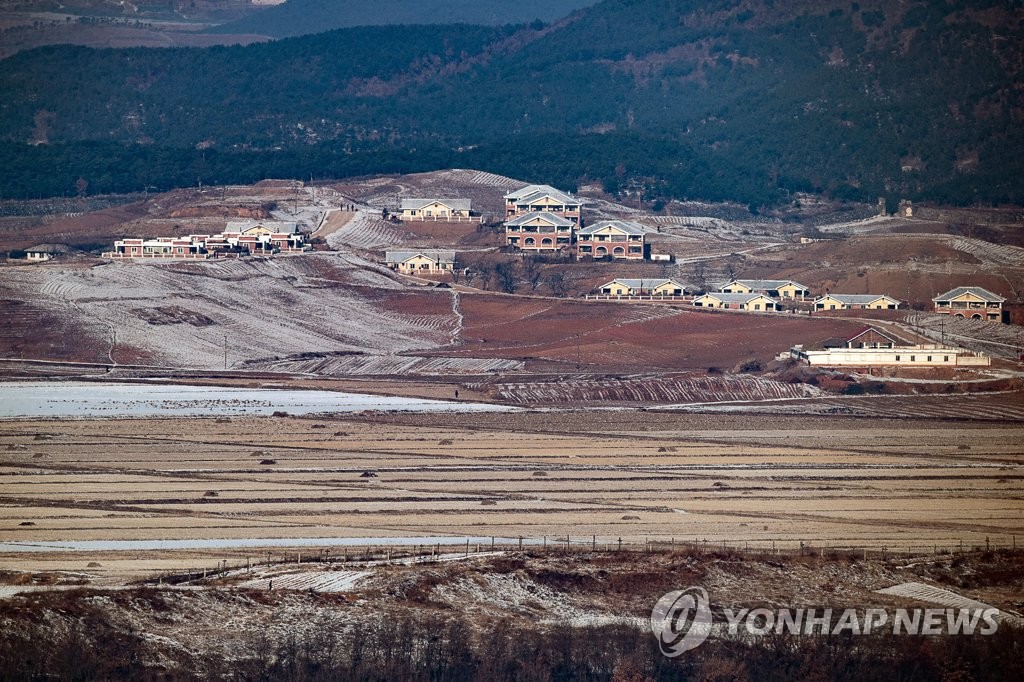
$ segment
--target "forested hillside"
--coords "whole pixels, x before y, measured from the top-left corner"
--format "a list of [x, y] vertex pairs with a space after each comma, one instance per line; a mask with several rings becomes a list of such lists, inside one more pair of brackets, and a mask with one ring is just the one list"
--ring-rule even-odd
[[732, 198], [760, 206], [786, 200], [793, 191], [818, 191], [840, 198], [872, 200], [882, 194], [963, 204], [1024, 201], [1023, 126], [1024, 9], [1015, 0], [877, 0], [774, 3], [770, 0], [608, 0], [559, 22], [493, 28], [472, 26], [355, 28], [243, 47], [109, 50], [51, 46], [0, 61], [0, 171], [4, 196], [71, 193], [79, 176], [96, 192], [258, 179], [262, 176], [322, 177], [455, 166], [472, 167], [566, 185], [595, 180], [613, 191], [641, 191], [649, 197]]
[[414, 24], [418, 25], [451, 24], [457, 23], [487, 25], [518, 24], [539, 20], [548, 21], [560, 18], [579, 8], [595, 4], [596, 0], [519, 0], [513, 3], [506, 0], [378, 0], [372, 3], [361, 0], [289, 0], [285, 3], [264, 9], [250, 16], [212, 28], [210, 32], [265, 35], [279, 38], [296, 36], [355, 26]]

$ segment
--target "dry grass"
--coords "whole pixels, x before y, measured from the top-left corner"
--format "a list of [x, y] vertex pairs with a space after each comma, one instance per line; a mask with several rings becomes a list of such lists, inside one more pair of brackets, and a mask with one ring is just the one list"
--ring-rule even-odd
[[[1007, 544], [1024, 531], [1020, 442], [1024, 428], [1015, 424], [904, 423], [900, 429], [880, 420], [839, 421], [827, 418], [739, 418], [626, 412], [451, 416], [368, 416], [339, 419], [130, 420], [47, 422], [11, 421], [0, 424], [0, 541], [362, 537], [460, 535], [540, 538], [572, 537], [606, 543], [672, 539], [758, 547], [818, 545], [890, 548]], [[41, 570], [99, 560], [103, 571], [181, 564], [174, 553], [77, 554], [0, 555], [3, 565]], [[427, 419], [449, 419], [459, 424], [417, 425]], [[34, 440], [40, 432], [54, 435], [47, 441]], [[278, 463], [259, 465], [268, 456]]]

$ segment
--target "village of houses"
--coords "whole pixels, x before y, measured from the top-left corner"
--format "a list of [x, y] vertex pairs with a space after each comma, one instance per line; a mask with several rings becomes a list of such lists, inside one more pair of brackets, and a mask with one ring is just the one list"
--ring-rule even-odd
[[[504, 194], [503, 239], [505, 249], [525, 256], [569, 258], [597, 269], [610, 262], [672, 262], [672, 254], [653, 251], [646, 237], [653, 228], [626, 220], [602, 220], [589, 225], [584, 220], [584, 201], [548, 185], [530, 185]], [[580, 296], [589, 300], [677, 304], [701, 311], [767, 315], [829, 313], [835, 311], [895, 311], [905, 307], [905, 303], [885, 292], [853, 294], [833, 291], [815, 292], [799, 282], [788, 280], [733, 278], [703, 289], [669, 278], [626, 278], [617, 277]], [[192, 260], [305, 253], [314, 248], [296, 221], [250, 220], [229, 221], [219, 234], [120, 239], [101, 258], [116, 260]], [[813, 347], [797, 346], [782, 354], [811, 365], [843, 367], [900, 366], [921, 367], [989, 365], [990, 357], [943, 344], [911, 343], [890, 330], [871, 324], [848, 339], [832, 339]], [[458, 281], [455, 275], [463, 268], [454, 249], [385, 250], [382, 264], [413, 282], [449, 286]], [[933, 298], [933, 313], [964, 319], [1003, 322], [1005, 298], [967, 282]], [[400, 205], [385, 213], [393, 220], [440, 223], [483, 222], [483, 216], [474, 212], [470, 199], [435, 197], [400, 199]], [[25, 251], [29, 262], [44, 262], [66, 251], [59, 245], [43, 245]]]

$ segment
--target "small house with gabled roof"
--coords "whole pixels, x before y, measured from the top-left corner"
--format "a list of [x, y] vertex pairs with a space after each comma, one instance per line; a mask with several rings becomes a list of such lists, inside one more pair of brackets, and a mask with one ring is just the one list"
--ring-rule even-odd
[[650, 296], [655, 297], [679, 297], [685, 294], [686, 286], [672, 279], [662, 278], [640, 279], [618, 278], [596, 288], [596, 292], [601, 296], [624, 297]]
[[577, 231], [577, 256], [581, 258], [587, 256], [594, 258], [610, 257], [614, 259], [637, 260], [644, 260], [646, 247], [645, 240], [646, 230], [641, 224], [627, 221], [605, 220]]
[[791, 280], [734, 279], [720, 285], [718, 291], [722, 293], [760, 293], [775, 298], [803, 299], [811, 294], [809, 288]]
[[59, 256], [67, 254], [72, 252], [72, 248], [64, 244], [59, 244], [51, 243], [49, 244], [40, 244], [24, 250], [27, 260], [31, 262], [43, 262], [51, 260]]
[[846, 310], [851, 309], [894, 310], [900, 308], [898, 300], [883, 294], [828, 294], [814, 299], [814, 310]]
[[908, 344], [890, 333], [873, 326], [866, 326], [844, 341], [843, 347], [848, 348], [893, 348]]
[[932, 299], [935, 313], [951, 315], [955, 317], [982, 320], [1001, 321], [1003, 314], [1003, 305], [1006, 299], [983, 288], [974, 286], [958, 287]]
[[406, 198], [401, 200], [400, 215], [402, 220], [418, 221], [427, 220], [439, 220], [443, 221], [463, 219], [469, 218], [471, 213], [471, 199]]
[[693, 305], [698, 308], [719, 309], [732, 309], [759, 312], [779, 310], [779, 306], [773, 299], [762, 293], [729, 293], [716, 292], [694, 297]]
[[403, 274], [412, 275], [435, 275], [453, 272], [455, 264], [455, 250], [425, 250], [421, 251], [386, 251], [385, 263], [388, 267]]

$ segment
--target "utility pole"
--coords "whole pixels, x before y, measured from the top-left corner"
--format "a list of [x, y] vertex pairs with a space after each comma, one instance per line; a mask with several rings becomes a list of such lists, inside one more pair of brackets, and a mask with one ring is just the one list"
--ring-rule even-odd
[[224, 354], [224, 370], [226, 371], [228, 368], [228, 359], [227, 340], [227, 336], [225, 333], [224, 338], [224, 344], [223, 348]]

